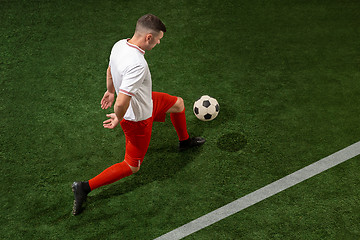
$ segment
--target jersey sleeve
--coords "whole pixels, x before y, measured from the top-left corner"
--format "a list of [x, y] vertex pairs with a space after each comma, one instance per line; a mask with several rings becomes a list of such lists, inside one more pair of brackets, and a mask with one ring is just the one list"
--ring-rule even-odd
[[123, 80], [119, 89], [119, 93], [120, 92], [129, 96], [134, 96], [141, 86], [145, 78], [145, 69], [142, 65], [139, 65], [135, 66], [131, 66], [125, 73], [123, 77]]

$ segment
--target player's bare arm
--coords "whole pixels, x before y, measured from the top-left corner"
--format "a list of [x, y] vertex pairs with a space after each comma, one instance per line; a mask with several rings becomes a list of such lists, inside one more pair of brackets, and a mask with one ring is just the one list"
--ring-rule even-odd
[[120, 92], [119, 93], [116, 99], [116, 101], [114, 107], [114, 111], [116, 115], [120, 122], [122, 120], [130, 104], [131, 96], [124, 94]]
[[110, 118], [106, 120], [103, 123], [104, 128], [107, 128], [112, 129], [116, 127], [123, 118], [129, 106], [131, 98], [131, 96], [126, 95], [122, 93], [119, 93], [116, 99], [115, 106], [114, 104], [114, 109], [115, 113], [105, 115]]
[[106, 81], [107, 87], [107, 91], [105, 92], [103, 97], [101, 101], [101, 107], [102, 109], [106, 109], [112, 106], [115, 96], [114, 98], [115, 89], [113, 83], [112, 75], [111, 74], [111, 70], [110, 65], [107, 70]]

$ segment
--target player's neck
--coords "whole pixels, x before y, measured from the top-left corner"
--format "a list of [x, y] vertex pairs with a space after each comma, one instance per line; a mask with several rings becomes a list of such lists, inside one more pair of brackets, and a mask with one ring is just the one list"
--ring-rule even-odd
[[145, 51], [145, 48], [143, 47], [144, 45], [142, 41], [134, 36], [132, 38], [128, 40], [128, 43], [132, 44], [136, 46]]

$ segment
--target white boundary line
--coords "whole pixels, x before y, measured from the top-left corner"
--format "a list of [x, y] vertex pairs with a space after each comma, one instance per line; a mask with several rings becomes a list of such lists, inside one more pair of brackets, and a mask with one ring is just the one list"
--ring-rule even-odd
[[238, 199], [188, 223], [165, 234], [155, 239], [156, 240], [175, 240], [183, 238], [193, 233], [211, 225], [242, 210], [278, 193], [297, 184], [337, 165], [350, 159], [360, 154], [360, 141], [343, 149], [310, 165], [299, 170], [264, 187]]

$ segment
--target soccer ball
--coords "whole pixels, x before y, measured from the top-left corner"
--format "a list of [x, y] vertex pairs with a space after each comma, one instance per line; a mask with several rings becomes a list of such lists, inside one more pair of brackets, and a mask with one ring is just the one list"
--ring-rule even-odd
[[194, 113], [197, 118], [203, 121], [209, 121], [215, 119], [219, 112], [220, 108], [218, 103], [216, 99], [209, 96], [208, 95], [204, 95], [194, 103], [193, 110]]

